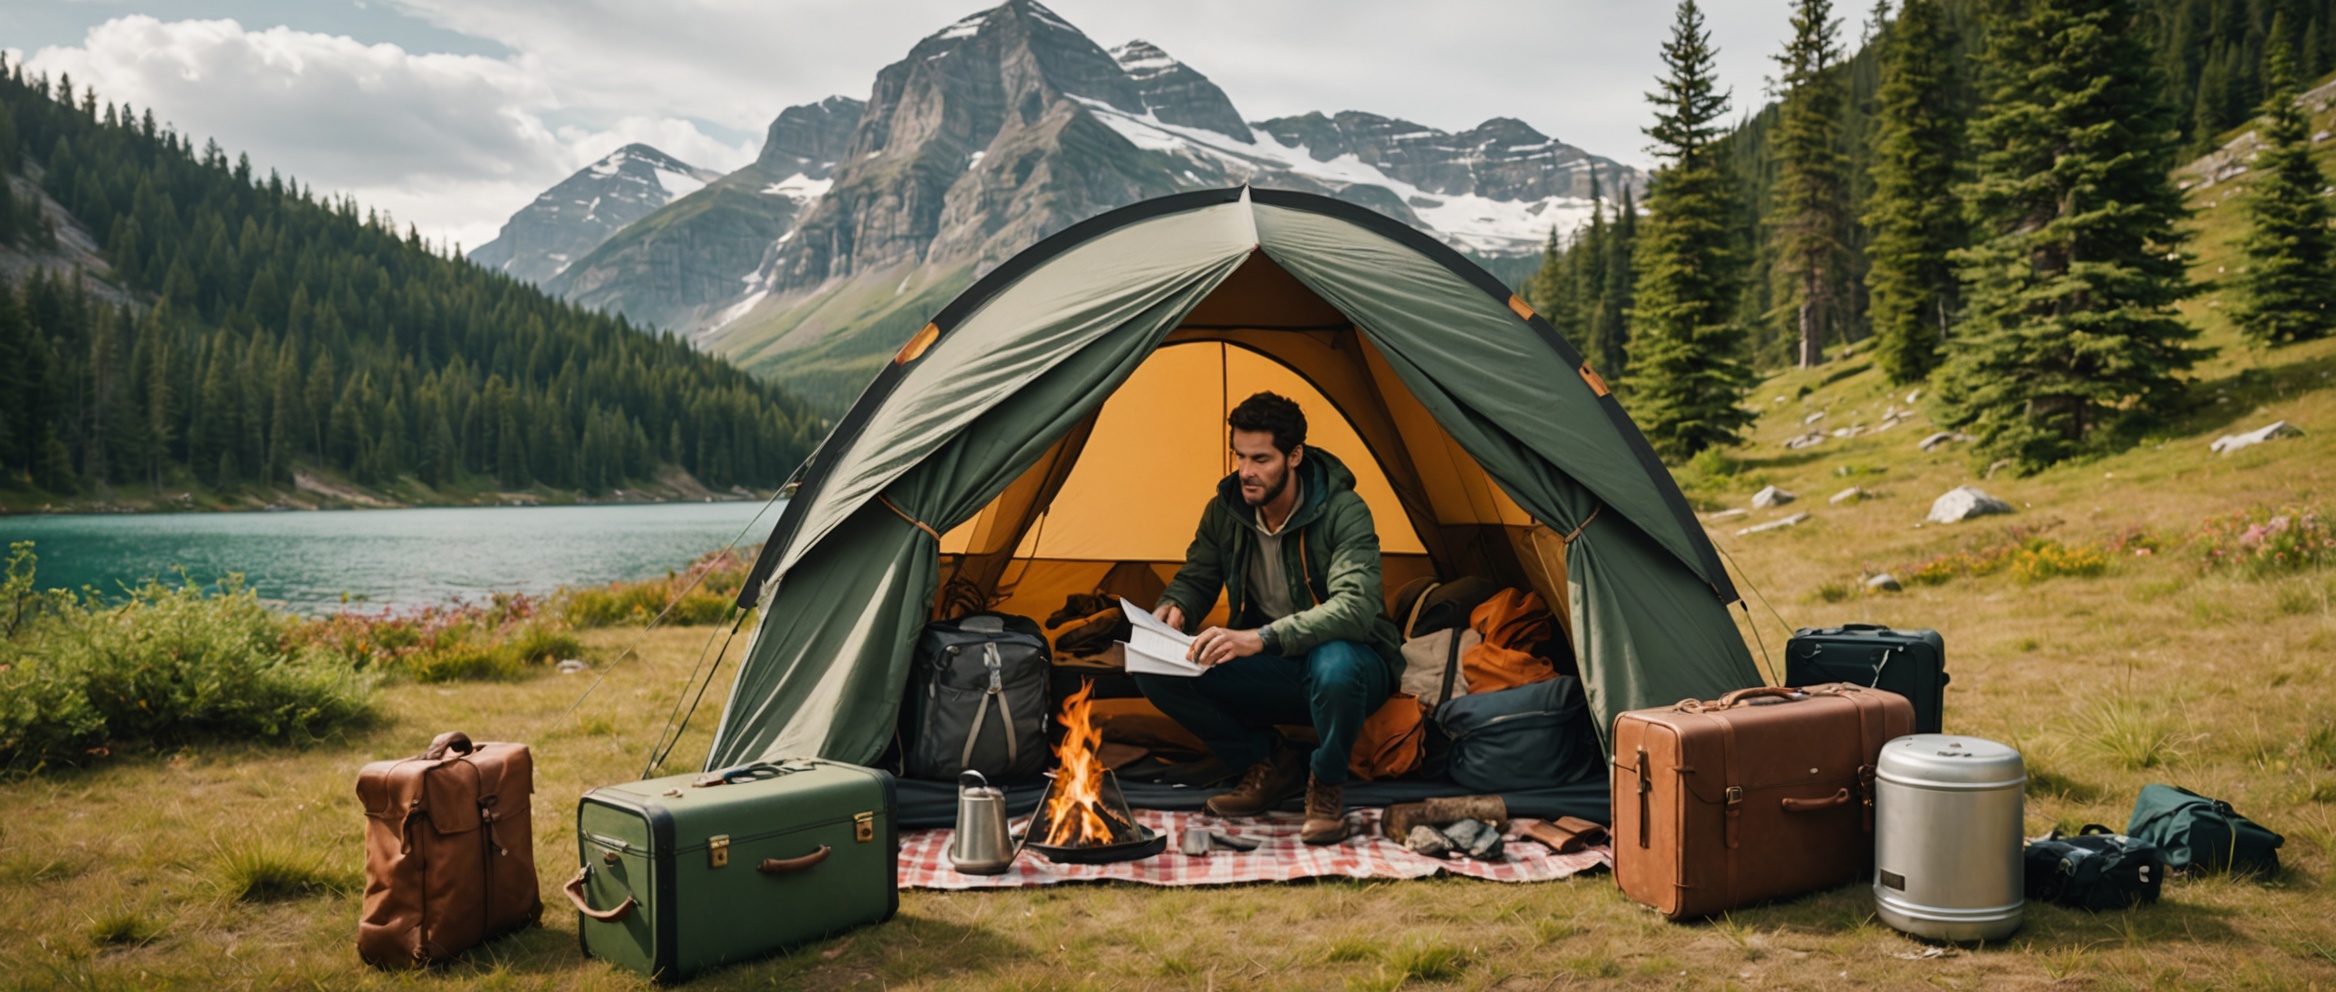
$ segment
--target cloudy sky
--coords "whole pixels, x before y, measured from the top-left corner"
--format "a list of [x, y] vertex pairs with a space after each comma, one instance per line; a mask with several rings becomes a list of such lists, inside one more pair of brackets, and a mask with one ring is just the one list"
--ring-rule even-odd
[[[0, 18], [0, 46], [32, 68], [97, 86], [102, 98], [154, 109], [158, 117], [325, 191], [347, 192], [438, 239], [478, 246], [545, 187], [628, 141], [644, 141], [699, 165], [727, 171], [750, 160], [778, 110], [838, 93], [865, 98], [877, 70], [944, 25], [985, 5], [984, 0], [210, 0], [12, 0]], [[1646, 103], [1673, 11], [1667, 0], [1153, 0], [1045, 0], [1104, 47], [1143, 37], [1217, 81], [1248, 119], [1355, 108], [1454, 130], [1508, 115], [1592, 152], [1644, 166]], [[1785, 31], [1786, 0], [1707, 0], [1707, 16], [1739, 114], [1759, 101]], [[1845, 41], [1855, 43], [1863, 8], [1845, 3]]]

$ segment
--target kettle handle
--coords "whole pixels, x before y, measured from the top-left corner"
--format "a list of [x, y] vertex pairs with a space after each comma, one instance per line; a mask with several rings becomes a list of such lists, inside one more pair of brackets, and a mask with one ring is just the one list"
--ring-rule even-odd
[[958, 783], [961, 789], [974, 788], [987, 788], [988, 784], [985, 777], [976, 769], [967, 769], [961, 772]]

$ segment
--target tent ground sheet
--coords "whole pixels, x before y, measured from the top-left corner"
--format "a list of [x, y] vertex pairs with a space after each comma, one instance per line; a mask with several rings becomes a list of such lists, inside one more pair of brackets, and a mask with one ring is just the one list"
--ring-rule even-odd
[[[1381, 834], [1378, 808], [1349, 812], [1358, 833], [1337, 845], [1308, 846], [1298, 839], [1304, 817], [1285, 813], [1229, 821], [1203, 812], [1138, 809], [1134, 816], [1146, 827], [1169, 837], [1168, 849], [1158, 855], [1140, 860], [1101, 865], [1055, 864], [1033, 851], [1025, 851], [1006, 874], [991, 876], [962, 874], [950, 867], [948, 850], [953, 831], [944, 827], [902, 832], [898, 881], [902, 888], [963, 889], [1039, 886], [1065, 882], [1115, 880], [1162, 886], [1193, 886], [1286, 881], [1322, 877], [1414, 879], [1444, 873], [1505, 882], [1549, 881], [1612, 865], [1611, 849], [1603, 845], [1563, 856], [1536, 842], [1508, 837], [1502, 860], [1439, 859], [1418, 854]], [[1241, 852], [1219, 848], [1204, 856], [1184, 856], [1177, 843], [1185, 829], [1213, 830], [1262, 841], [1255, 851]], [[1028, 825], [1025, 817], [1014, 822], [1017, 832]]]

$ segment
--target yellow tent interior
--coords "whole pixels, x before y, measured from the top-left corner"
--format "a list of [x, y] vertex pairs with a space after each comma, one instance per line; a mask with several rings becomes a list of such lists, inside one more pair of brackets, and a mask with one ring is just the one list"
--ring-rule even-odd
[[[1334, 453], [1352, 470], [1379, 530], [1387, 597], [1413, 577], [1474, 575], [1539, 592], [1571, 635], [1565, 584], [1565, 538], [1521, 509], [1426, 411], [1349, 319], [1259, 252], [1202, 301], [1095, 413], [1060, 439], [976, 516], [942, 536], [937, 618], [984, 608], [1044, 619], [1072, 594], [1100, 590], [1149, 606], [1181, 563], [1205, 504], [1232, 468], [1225, 418], [1232, 405], [1263, 389], [1297, 400], [1309, 420], [1308, 446]], [[1224, 623], [1229, 607], [1221, 599], [1206, 622]]]

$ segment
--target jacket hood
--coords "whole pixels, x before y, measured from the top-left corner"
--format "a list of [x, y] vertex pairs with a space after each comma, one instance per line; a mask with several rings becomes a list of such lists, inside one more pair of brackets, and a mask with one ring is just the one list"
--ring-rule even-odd
[[[1338, 492], [1354, 490], [1356, 482], [1354, 475], [1341, 460], [1327, 452], [1309, 445], [1303, 448], [1303, 457], [1296, 469], [1303, 494], [1302, 503], [1291, 519], [1282, 525], [1284, 531], [1309, 525], [1319, 516]], [[1248, 519], [1251, 509], [1242, 498], [1237, 471], [1220, 480], [1217, 499], [1239, 519]]]

